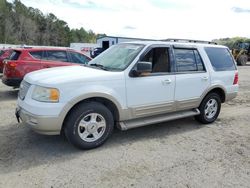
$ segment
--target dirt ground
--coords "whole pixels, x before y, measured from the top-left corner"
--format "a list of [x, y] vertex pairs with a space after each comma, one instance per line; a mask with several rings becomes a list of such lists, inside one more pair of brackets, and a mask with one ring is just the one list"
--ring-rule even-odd
[[116, 130], [110, 139], [103, 146], [93, 150], [81, 151], [75, 148], [60, 136], [48, 136], [38, 135], [22, 124], [18, 126], [14, 114], [18, 90], [14, 90], [0, 83], [0, 187], [80, 187], [84, 188], [93, 187], [173, 187], [177, 188], [226, 187], [250, 187], [250, 66], [239, 67], [240, 89], [239, 95], [234, 100], [222, 105], [221, 114], [215, 123], [208, 125], [197, 123], [193, 118], [189, 118], [143, 127], [123, 132]]

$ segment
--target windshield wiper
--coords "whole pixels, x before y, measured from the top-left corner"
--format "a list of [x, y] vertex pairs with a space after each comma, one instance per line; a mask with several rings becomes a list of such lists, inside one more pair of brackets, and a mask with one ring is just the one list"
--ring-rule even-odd
[[94, 63], [92, 64], [87, 64], [90, 66], [94, 66], [100, 68], [104, 70], [109, 70], [104, 66], [100, 64]]

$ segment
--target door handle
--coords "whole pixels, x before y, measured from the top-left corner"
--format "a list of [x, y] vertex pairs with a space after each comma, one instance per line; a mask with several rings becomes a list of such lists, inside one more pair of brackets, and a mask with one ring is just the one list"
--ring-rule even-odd
[[167, 80], [163, 80], [162, 83], [163, 85], [170, 84], [171, 83], [171, 79], [165, 79]]
[[204, 76], [203, 78], [202, 76], [202, 80], [207, 81], [208, 80], [208, 76]]

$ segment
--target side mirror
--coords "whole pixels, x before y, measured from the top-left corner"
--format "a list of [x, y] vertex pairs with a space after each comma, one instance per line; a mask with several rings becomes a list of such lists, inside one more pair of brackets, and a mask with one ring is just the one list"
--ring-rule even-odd
[[151, 73], [152, 71], [152, 64], [151, 62], [139, 61], [130, 73], [130, 76], [135, 77], [139, 76], [143, 73]]

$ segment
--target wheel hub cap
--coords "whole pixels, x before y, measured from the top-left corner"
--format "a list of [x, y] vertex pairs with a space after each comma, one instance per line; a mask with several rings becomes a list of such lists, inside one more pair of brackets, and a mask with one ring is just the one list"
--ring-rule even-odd
[[78, 133], [81, 139], [87, 142], [93, 142], [101, 138], [104, 133], [106, 129], [106, 122], [104, 118], [101, 114], [97, 113], [92, 113], [85, 115], [80, 121], [78, 127]]
[[210, 99], [207, 103], [205, 107], [205, 114], [206, 118], [210, 119], [214, 117], [216, 115], [218, 108], [218, 104], [216, 100], [214, 99]]
[[97, 131], [97, 124], [93, 123], [89, 123], [91, 124], [87, 125], [87, 131], [90, 133], [95, 133], [93, 132]]

